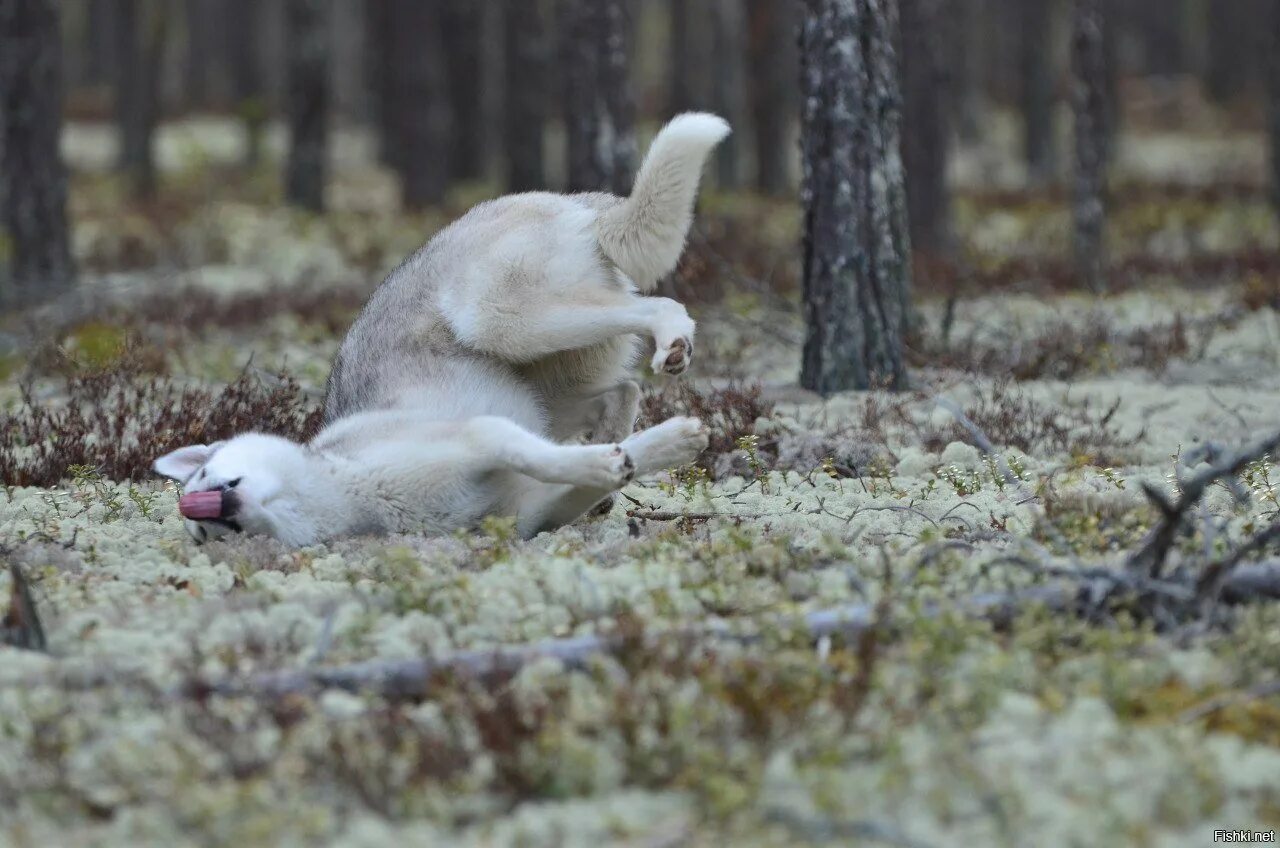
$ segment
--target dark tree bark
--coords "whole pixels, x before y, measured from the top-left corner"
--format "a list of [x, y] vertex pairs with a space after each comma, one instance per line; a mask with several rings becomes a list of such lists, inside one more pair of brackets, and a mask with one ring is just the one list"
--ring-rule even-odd
[[512, 193], [546, 188], [544, 168], [544, 142], [545, 124], [548, 112], [550, 44], [539, 3], [528, 0], [504, 0], [504, 22], [505, 97], [503, 141], [507, 171], [507, 187]]
[[901, 9], [902, 81], [903, 105], [902, 155], [905, 171], [909, 227], [912, 247], [921, 255], [931, 257], [945, 256], [950, 250], [951, 198], [947, 179], [950, 139], [948, 103], [949, 80], [944, 64], [941, 28], [947, 0], [900, 0]]
[[677, 114], [695, 108], [695, 97], [692, 90], [693, 76], [693, 61], [691, 53], [694, 48], [691, 36], [690, 0], [667, 0], [670, 30], [669, 47], [668, 102], [667, 109], [670, 114]]
[[95, 84], [112, 82], [112, 70], [115, 66], [113, 28], [111, 21], [113, 13], [111, 0], [89, 0], [87, 9], [88, 25], [85, 34], [87, 56], [86, 69], [86, 81]]
[[267, 99], [261, 66], [261, 57], [257, 39], [261, 27], [260, 0], [226, 0], [224, 13], [227, 17], [227, 25], [224, 29], [226, 63], [230, 70], [231, 97], [237, 114], [242, 122], [245, 135], [245, 167], [255, 168], [260, 164], [262, 156], [262, 137], [268, 113]]
[[793, 0], [748, 0], [748, 83], [755, 153], [755, 186], [764, 194], [785, 195], [793, 189], [788, 174], [788, 163], [791, 158], [790, 129], [795, 110], [794, 85], [798, 64], [795, 48], [795, 25], [792, 13]]
[[1263, 41], [1266, 48], [1266, 72], [1268, 108], [1267, 113], [1271, 178], [1271, 196], [1273, 209], [1280, 216], [1280, 0], [1268, 0], [1268, 7], [1266, 11], [1266, 35]]
[[366, 71], [372, 103], [371, 122], [376, 130], [379, 162], [388, 168], [398, 168], [399, 157], [394, 145], [399, 141], [398, 128], [391, 105], [395, 92], [395, 68], [393, 62], [394, 21], [393, 8], [395, 0], [382, 0], [367, 4], [364, 17], [366, 43], [370, 46], [366, 53]]
[[1083, 283], [1095, 293], [1106, 289], [1105, 227], [1106, 221], [1105, 194], [1109, 147], [1106, 86], [1107, 69], [1104, 28], [1103, 0], [1075, 0], [1073, 13], [1072, 54], [1073, 71], [1072, 96], [1075, 126], [1074, 248], [1077, 271]]
[[70, 250], [66, 209], [67, 179], [59, 148], [62, 112], [62, 79], [58, 3], [54, 0], [0, 0], [0, 200], [3, 204], [1, 223], [11, 243], [10, 291], [0, 290], [0, 306], [19, 307], [50, 299], [70, 290], [74, 282], [74, 268]]
[[1053, 180], [1057, 165], [1054, 124], [1055, 102], [1053, 59], [1053, 0], [1022, 0], [1020, 6], [1022, 30], [1019, 48], [1021, 76], [1021, 108], [1023, 128], [1023, 150], [1027, 165], [1029, 182], [1036, 185], [1044, 185]]
[[210, 38], [212, 25], [206, 0], [184, 0], [184, 18], [186, 42], [184, 69], [184, 86], [186, 103], [190, 106], [203, 107], [209, 105], [209, 75], [213, 52]]
[[951, 70], [951, 120], [956, 129], [957, 138], [964, 143], [971, 144], [980, 142], [984, 134], [984, 110], [983, 63], [988, 24], [986, 17], [987, 0], [951, 0], [947, 5], [947, 18], [950, 34], [946, 52]]
[[389, 0], [389, 40], [385, 49], [389, 55], [388, 78], [384, 82], [386, 97], [383, 107], [383, 123], [392, 140], [388, 152], [401, 178], [402, 204], [409, 209], [420, 209], [443, 202], [448, 188], [451, 170], [450, 108], [440, 0]]
[[609, 191], [621, 195], [629, 194], [637, 165], [637, 150], [634, 132], [635, 104], [630, 82], [630, 56], [631, 24], [627, 0], [559, 0], [557, 7], [560, 60], [565, 86], [564, 98], [565, 120], [568, 148], [568, 191]]
[[1186, 36], [1188, 0], [1129, 0], [1127, 20], [1141, 48], [1141, 71], [1147, 75], [1170, 76], [1184, 73], [1188, 68]]
[[1257, 0], [1232, 0], [1228, 2], [1217, 1], [1206, 4], [1207, 44], [1206, 85], [1210, 96], [1221, 104], [1239, 96], [1258, 75], [1255, 44], [1259, 21], [1265, 18], [1265, 10]]
[[473, 179], [483, 176], [487, 134], [484, 127], [483, 98], [485, 68], [482, 58], [482, 9], [478, 0], [447, 0], [442, 5], [444, 41], [452, 121], [450, 162], [456, 179]]
[[801, 385], [824, 395], [846, 390], [877, 387], [904, 388], [907, 379], [903, 358], [903, 339], [907, 318], [910, 266], [903, 168], [900, 153], [900, 85], [895, 43], [899, 29], [897, 0], [805, 0], [806, 13], [801, 29], [801, 114], [804, 218], [803, 289], [807, 331], [801, 371]]
[[290, 142], [285, 178], [285, 196], [288, 203], [316, 212], [323, 211], [327, 152], [329, 96], [331, 0], [287, 0], [287, 52], [288, 72], [286, 105]]
[[720, 144], [716, 154], [717, 185], [723, 189], [735, 189], [741, 186], [741, 138], [745, 125], [746, 101], [745, 81], [746, 35], [746, 22], [742, 0], [712, 0], [713, 30], [712, 61], [712, 103], [714, 111], [729, 122], [735, 131]]
[[170, 13], [169, 3], [162, 0], [115, 0], [113, 27], [117, 62], [116, 96], [115, 110], [121, 139], [120, 170], [127, 175], [136, 197], [149, 198], [155, 194], [156, 184], [153, 138], [159, 117], [159, 86]]

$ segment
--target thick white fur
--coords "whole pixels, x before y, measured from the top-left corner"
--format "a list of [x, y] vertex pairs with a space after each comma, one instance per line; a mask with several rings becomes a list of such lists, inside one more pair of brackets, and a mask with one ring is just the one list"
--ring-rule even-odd
[[721, 117], [705, 113], [687, 113], [676, 117], [661, 130], [650, 147], [638, 175], [631, 195], [624, 203], [603, 213], [597, 225], [600, 244], [604, 251], [643, 293], [652, 291], [658, 280], [674, 269], [684, 248], [703, 163], [712, 149], [730, 133], [730, 126]]
[[[351, 534], [421, 532], [436, 535], [474, 526], [487, 514], [515, 516], [519, 533], [525, 538], [576, 520], [635, 476], [690, 462], [706, 447], [706, 428], [695, 419], [674, 418], [629, 437], [619, 444], [561, 445], [545, 439], [504, 417], [481, 416], [458, 422], [422, 421], [412, 412], [359, 413], [325, 430], [309, 446], [262, 434], [245, 434], [206, 451], [196, 473], [170, 455], [157, 461], [157, 471], [183, 480], [186, 493], [231, 488], [235, 505], [226, 517], [243, 532], [272, 536], [297, 547]], [[231, 524], [186, 520], [187, 531], [200, 542], [232, 531]]]
[[215, 446], [185, 448], [155, 462], [157, 472], [182, 481], [187, 492], [235, 487], [222, 501], [234, 507], [226, 522], [188, 521], [188, 530], [201, 540], [235, 527], [300, 544], [361, 532], [425, 531], [438, 534], [473, 525], [487, 514], [514, 515], [524, 536], [573, 521], [625, 484], [632, 475], [690, 462], [706, 446], [706, 434], [696, 420], [675, 418], [633, 436], [639, 390], [628, 378], [638, 335], [654, 340], [653, 371], [681, 374], [691, 362], [695, 325], [682, 305], [668, 298], [639, 296], [674, 267], [684, 247], [702, 165], [709, 152], [728, 132], [728, 124], [713, 115], [692, 113], [677, 117], [658, 134], [642, 165], [632, 195], [524, 193], [481, 204], [442, 231], [384, 280], [351, 328], [334, 363], [325, 403], [327, 428], [306, 446], [252, 433]]

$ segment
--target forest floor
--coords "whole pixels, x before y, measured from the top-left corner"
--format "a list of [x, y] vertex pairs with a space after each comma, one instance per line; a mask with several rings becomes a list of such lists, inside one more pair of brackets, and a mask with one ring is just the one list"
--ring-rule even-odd
[[[692, 411], [710, 420], [714, 444], [701, 466], [634, 482], [611, 514], [521, 543], [502, 520], [456, 538], [356, 538], [296, 551], [257, 537], [193, 545], [176, 514], [176, 490], [146, 473], [160, 450], [264, 421], [279, 432], [305, 432], [343, 329], [382, 274], [483, 191], [461, 192], [451, 208], [415, 217], [394, 212], [385, 178], [353, 168], [337, 175], [336, 211], [320, 219], [276, 208], [271, 177], [239, 175], [214, 161], [170, 171], [161, 202], [126, 206], [112, 177], [81, 172], [74, 184], [75, 243], [95, 305], [60, 336], [29, 346], [20, 323], [0, 327], [0, 545], [30, 583], [30, 605], [15, 595], [3, 635], [31, 639], [34, 606], [47, 650], [0, 649], [0, 844], [425, 844], [555, 846], [793, 845], [798, 843], [1205, 846], [1216, 830], [1280, 826], [1280, 607], [1271, 602], [1187, 606], [1153, 601], [1280, 518], [1280, 470], [1274, 453], [1210, 488], [1155, 579], [1119, 586], [1161, 515], [1142, 484], [1175, 501], [1213, 444], [1232, 451], [1280, 427], [1280, 232], [1262, 187], [1249, 182], [1256, 150], [1184, 176], [1152, 171], [1172, 141], [1134, 143], [1114, 194], [1110, 295], [1080, 293], [1067, 266], [1069, 214], [1054, 192], [960, 190], [957, 203], [960, 269], [921, 268], [910, 392], [860, 392], [823, 401], [798, 389], [797, 217], [786, 204], [709, 191], [673, 289], [699, 320], [699, 359], [685, 382], [646, 378], [646, 416]], [[259, 675], [430, 656], [445, 668], [412, 692], [272, 687]], [[611, 648], [580, 663], [545, 658], [479, 675], [449, 662], [469, 650], [595, 634]], [[830, 609], [859, 624], [814, 639], [813, 625]]]

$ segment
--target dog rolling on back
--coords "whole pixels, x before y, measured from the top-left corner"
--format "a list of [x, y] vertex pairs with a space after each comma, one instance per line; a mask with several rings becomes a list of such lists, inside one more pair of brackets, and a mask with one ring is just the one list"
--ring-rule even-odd
[[349, 533], [420, 529], [438, 533], [472, 525], [486, 514], [515, 514], [524, 536], [570, 522], [607, 498], [635, 475], [691, 461], [707, 444], [700, 423], [676, 418], [633, 436], [639, 389], [628, 377], [641, 339], [652, 339], [654, 372], [682, 374], [692, 360], [695, 325], [682, 305], [668, 298], [645, 296], [676, 264], [685, 246], [702, 165], [730, 128], [715, 115], [692, 113], [676, 117], [658, 134], [645, 157], [631, 195], [531, 193], [509, 196], [479, 205], [442, 231], [388, 276], [351, 327], [334, 362], [325, 403], [326, 429], [306, 447], [251, 434], [214, 447], [192, 446], [156, 461], [156, 471], [182, 481], [188, 528], [198, 539], [237, 529], [266, 533], [299, 544]]

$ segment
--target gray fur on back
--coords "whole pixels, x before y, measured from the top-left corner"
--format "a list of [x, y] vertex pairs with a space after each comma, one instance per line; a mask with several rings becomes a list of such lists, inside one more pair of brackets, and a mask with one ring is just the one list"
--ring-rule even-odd
[[[539, 363], [509, 363], [461, 344], [446, 318], [440, 302], [441, 289], [477, 272], [497, 240], [525, 231], [529, 239], [538, 240], [555, 225], [553, 219], [568, 207], [578, 209], [590, 217], [622, 201], [609, 194], [562, 195], [538, 192], [505, 197], [481, 204], [444, 229], [389, 274], [357, 317], [339, 349], [328, 381], [324, 413], [327, 424], [358, 412], [399, 408], [426, 410], [442, 419], [460, 419], [477, 415], [501, 415], [537, 430], [545, 430], [547, 398], [538, 389]], [[629, 339], [619, 342], [627, 358], [632, 343]], [[575, 385], [556, 388], [571, 392]], [[571, 352], [580, 359], [584, 352]]]

